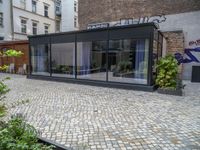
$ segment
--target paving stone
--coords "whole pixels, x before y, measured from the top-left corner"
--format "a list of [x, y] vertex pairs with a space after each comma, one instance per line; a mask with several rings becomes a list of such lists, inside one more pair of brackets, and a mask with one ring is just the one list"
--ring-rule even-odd
[[[40, 131], [42, 137], [52, 140], [58, 143], [74, 149], [111, 149], [161, 149], [200, 149], [200, 84], [186, 82], [185, 95], [181, 97], [177, 96], [163, 95], [156, 93], [107, 88], [74, 84], [27, 79], [23, 76], [8, 74], [0, 74], [0, 79], [9, 75], [12, 79], [5, 82], [11, 90], [7, 95], [5, 100], [9, 111], [8, 117], [14, 114], [22, 114], [28, 123], [32, 124], [36, 129]], [[16, 105], [19, 101], [28, 99], [30, 103]], [[15, 104], [16, 106], [11, 108]]]

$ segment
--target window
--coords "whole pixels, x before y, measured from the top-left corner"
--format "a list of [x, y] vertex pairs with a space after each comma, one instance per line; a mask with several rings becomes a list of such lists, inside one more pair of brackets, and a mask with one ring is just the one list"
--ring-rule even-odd
[[48, 6], [44, 5], [44, 16], [47, 17], [48, 17]]
[[45, 35], [46, 34], [50, 33], [49, 32], [49, 25], [45, 25], [44, 28]]
[[56, 3], [56, 14], [60, 14], [61, 12], [61, 1], [57, 0]]
[[59, 32], [60, 32], [60, 21], [58, 19], [56, 22], [56, 31]]
[[68, 43], [60, 43], [52, 44], [51, 51], [52, 57], [52, 69], [51, 67], [52, 72], [52, 76], [61, 77], [75, 78], [75, 44], [74, 42], [70, 43], [72, 42]]
[[77, 78], [82, 79], [98, 80], [102, 81], [106, 81], [106, 57], [107, 41], [88, 41], [84, 42], [78, 42], [77, 45]]
[[35, 12], [36, 14], [37, 9], [37, 5], [36, 7], [37, 2], [34, 0], [32, 0], [32, 12]]
[[74, 1], [74, 11], [77, 12], [77, 1]]
[[32, 24], [32, 29], [33, 35], [36, 35], [37, 33], [37, 24], [38, 23], [34, 22]]
[[50, 76], [50, 66], [49, 62], [50, 56], [50, 50], [48, 45], [46, 44], [41, 44], [43, 45], [39, 45], [31, 46], [31, 54], [32, 54], [31, 58], [32, 70], [32, 74], [48, 76]]
[[26, 0], [20, 0], [20, 6], [22, 9], [26, 9]]
[[3, 13], [0, 13], [0, 26], [3, 26]]
[[78, 20], [76, 15], [74, 18], [74, 27], [77, 27], [78, 25]]
[[27, 20], [23, 19], [21, 19], [21, 33], [26, 33], [27, 31]]
[[149, 42], [149, 39], [121, 39], [119, 40], [110, 40], [109, 42], [108, 63], [108, 81], [117, 82], [135, 83], [138, 84], [147, 84], [147, 80], [148, 62]]

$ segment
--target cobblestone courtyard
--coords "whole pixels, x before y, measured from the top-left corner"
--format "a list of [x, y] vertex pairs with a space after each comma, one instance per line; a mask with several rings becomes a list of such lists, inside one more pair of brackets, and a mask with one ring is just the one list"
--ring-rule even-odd
[[[35, 80], [30, 80], [23, 76], [4, 74], [0, 74], [0, 78], [7, 76], [12, 77], [6, 83], [11, 89], [6, 98], [6, 103], [10, 108], [9, 115], [20, 113], [24, 115], [27, 121], [41, 131], [43, 137], [74, 149], [108, 149], [112, 150], [117, 149], [127, 150], [140, 149], [170, 149], [178, 149], [183, 150], [200, 149], [200, 84], [196, 84], [188, 82], [185, 89], [186, 95], [182, 97], [157, 94], [156, 92], [152, 93], [146, 92], [124, 90], [73, 84]], [[30, 101], [24, 104], [19, 102], [28, 100]]]

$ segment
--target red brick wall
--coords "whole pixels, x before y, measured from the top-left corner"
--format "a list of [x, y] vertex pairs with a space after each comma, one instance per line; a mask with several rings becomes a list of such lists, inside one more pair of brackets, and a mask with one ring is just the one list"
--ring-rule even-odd
[[4, 48], [9, 49], [13, 49], [21, 51], [25, 54], [18, 58], [14, 57], [16, 58], [12, 58], [4, 57], [2, 58], [1, 56], [0, 61], [0, 65], [8, 65], [12, 63], [15, 63], [16, 71], [17, 72], [19, 67], [21, 67], [24, 65], [22, 64], [27, 64], [28, 66], [29, 62], [29, 45], [28, 41], [16, 41], [14, 42], [1, 43], [0, 46], [0, 51], [2, 52]]
[[[166, 46], [167, 54], [173, 54], [177, 53], [177, 52], [182, 54], [183, 56], [184, 52], [184, 36], [183, 31], [174, 31], [170, 32], [163, 32], [164, 37], [166, 38], [166, 43], [167, 41]], [[183, 69], [183, 65], [180, 65], [179, 68], [179, 73], [182, 73]]]
[[167, 53], [173, 54], [177, 52], [180, 52], [178, 53], [184, 54], [184, 36], [183, 31], [173, 31], [171, 32], [163, 32], [164, 37], [166, 38], [167, 44]]

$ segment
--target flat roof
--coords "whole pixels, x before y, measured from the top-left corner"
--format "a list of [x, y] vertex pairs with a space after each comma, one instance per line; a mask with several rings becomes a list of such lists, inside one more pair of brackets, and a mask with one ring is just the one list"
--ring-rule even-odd
[[155, 23], [151, 22], [153, 23], [149, 23], [135, 24], [130, 25], [118, 26], [104, 28], [92, 29], [83, 30], [71, 31], [67, 32], [51, 33], [45, 34], [31, 35], [27, 37], [29, 38], [44, 37], [58, 35], [74, 34], [80, 33], [95, 32], [102, 31], [111, 30], [120, 29], [129, 28], [133, 28], [144, 27], [151, 26], [157, 29], [158, 29], [158, 28]]

